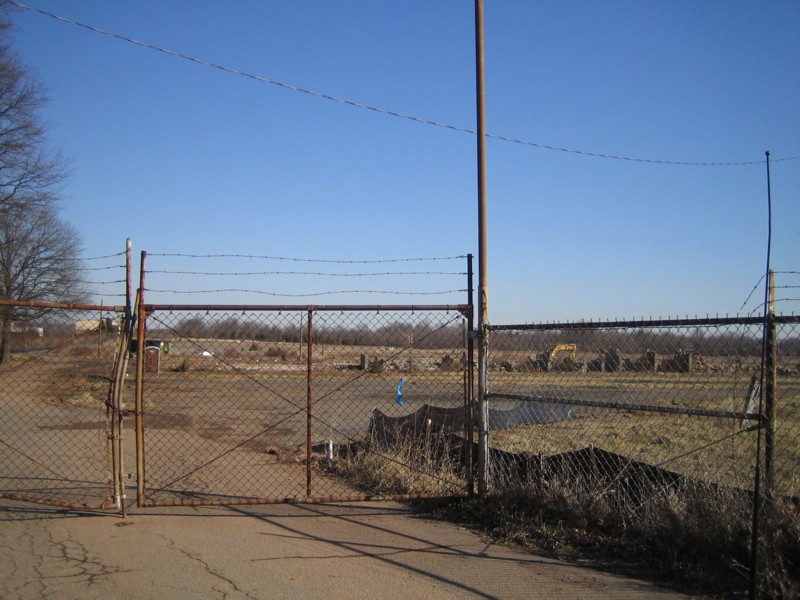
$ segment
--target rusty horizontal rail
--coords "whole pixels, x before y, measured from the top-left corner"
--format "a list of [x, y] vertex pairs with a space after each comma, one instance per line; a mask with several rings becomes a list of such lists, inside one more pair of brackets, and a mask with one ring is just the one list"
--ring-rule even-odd
[[158, 500], [146, 500], [141, 507], [201, 506], [265, 505], [270, 504], [305, 504], [340, 503], [374, 501], [394, 501], [429, 500], [446, 500], [463, 498], [463, 495], [416, 494], [352, 495], [342, 496], [338, 495], [320, 496], [303, 496], [268, 498], [255, 497], [251, 498], [229, 498]]
[[144, 304], [143, 309], [149, 313], [157, 311], [226, 311], [249, 312], [263, 312], [267, 311], [276, 312], [312, 311], [319, 312], [376, 312], [409, 311], [456, 311], [464, 313], [470, 310], [470, 306], [466, 304], [444, 305], [355, 305], [266, 305], [216, 304], [212, 305], [202, 304]]
[[759, 414], [728, 411], [701, 409], [682, 407], [673, 407], [642, 404], [633, 404], [579, 399], [524, 395], [505, 393], [491, 393], [486, 396], [489, 400], [497, 399], [514, 400], [526, 402], [538, 402], [548, 404], [562, 404], [575, 406], [621, 410], [627, 410], [668, 414], [676, 414], [692, 416], [725, 418], [741, 420], [759, 421], [761, 418]]
[[[637, 320], [589, 321], [552, 323], [493, 325], [488, 326], [489, 331], [538, 331], [571, 330], [620, 329], [658, 327], [714, 326], [733, 325], [758, 325], [764, 322], [763, 316], [751, 317], [743, 317], [739, 316], [731, 317], [688, 318]], [[771, 318], [774, 323], [781, 324], [800, 323], [800, 315], [777, 315]]]
[[46, 302], [0, 299], [0, 305], [13, 306], [19, 306], [37, 308], [44, 308], [76, 310], [114, 312], [123, 313], [126, 311], [126, 307], [121, 305], [102, 305], [75, 303], [58, 303]]
[[41, 504], [63, 508], [79, 510], [107, 510], [115, 508], [114, 502], [110, 501], [95, 504], [85, 503], [79, 503], [50, 498], [44, 498], [12, 493], [8, 493], [0, 492], [0, 498], [4, 498], [17, 501], [37, 504]]

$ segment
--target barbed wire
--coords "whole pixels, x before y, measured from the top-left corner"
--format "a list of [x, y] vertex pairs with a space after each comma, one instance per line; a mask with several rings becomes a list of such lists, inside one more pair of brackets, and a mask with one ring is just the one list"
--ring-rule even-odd
[[[740, 311], [743, 310], [754, 294], [764, 282], [766, 275], [762, 275], [752, 289], [739, 309]], [[790, 285], [777, 285], [772, 289], [800, 289], [800, 286]], [[797, 299], [789, 298], [776, 298], [774, 302], [788, 302], [797, 301]], [[800, 274], [800, 272], [790, 271], [772, 271], [776, 274]], [[764, 307], [765, 304], [762, 302], [750, 311], [750, 315], [754, 314], [754, 312]]]
[[765, 279], [765, 275], [762, 275], [756, 283], [750, 292], [741, 306], [739, 310], [743, 310], [753, 295]]
[[[752, 308], [747, 315], [751, 317], [761, 312], [768, 303], [761, 302]], [[775, 298], [771, 303], [778, 304], [796, 302], [800, 302], [800, 298]]]
[[126, 283], [125, 278], [120, 280], [103, 280], [99, 281], [93, 280], [76, 280], [75, 283], [83, 284], [100, 285], [118, 284], [122, 283]]
[[125, 294], [112, 294], [108, 293], [104, 294], [105, 293], [94, 293], [93, 296], [100, 298], [125, 298]]
[[120, 256], [123, 256], [127, 253], [123, 252], [107, 255], [81, 258], [80, 260], [89, 261], [105, 259], [112, 258]]
[[[195, 57], [93, 26], [12, 0], [8, 0], [8, 3], [23, 9], [103, 35], [178, 58], [264, 83], [315, 97], [390, 116], [471, 135], [478, 135], [476, 130], [436, 121], [367, 104], [275, 80]], [[598, 158], [643, 163], [680, 166], [718, 167], [756, 165], [764, 164], [766, 160], [716, 162], [706, 161], [665, 160], [636, 157], [589, 151], [547, 144], [500, 135], [486, 134], [487, 138], [546, 150]], [[800, 159], [800, 155], [774, 159], [770, 159], [772, 163]]]
[[463, 276], [468, 274], [465, 272], [432, 272], [415, 271], [405, 272], [401, 271], [395, 272], [351, 273], [310, 272], [298, 271], [273, 271], [251, 272], [212, 272], [190, 271], [164, 270], [147, 270], [148, 275], [153, 274], [190, 275], [213, 276], [256, 276], [279, 275], [321, 276], [336, 277], [359, 277], [407, 275], [420, 276], [432, 275], [436, 276], [447, 275], [453, 275]]
[[463, 255], [439, 257], [415, 257], [391, 259], [373, 259], [357, 260], [302, 258], [265, 255], [239, 254], [203, 254], [181, 253], [148, 253], [148, 256], [165, 257], [194, 258], [240, 258], [297, 262], [340, 264], [372, 264], [410, 262], [445, 261], [467, 258], [467, 255]]
[[95, 271], [123, 269], [125, 268], [125, 265], [110, 265], [112, 266], [96, 267], [91, 267], [85, 268], [82, 270], [87, 271]]
[[342, 294], [371, 294], [413, 296], [422, 296], [443, 295], [457, 293], [466, 293], [467, 289], [458, 289], [430, 292], [415, 292], [384, 290], [337, 290], [309, 293], [289, 293], [269, 292], [261, 290], [230, 288], [232, 289], [200, 290], [174, 290], [146, 288], [145, 291], [149, 293], [196, 294], [239, 293], [257, 294], [280, 297], [313, 297]]

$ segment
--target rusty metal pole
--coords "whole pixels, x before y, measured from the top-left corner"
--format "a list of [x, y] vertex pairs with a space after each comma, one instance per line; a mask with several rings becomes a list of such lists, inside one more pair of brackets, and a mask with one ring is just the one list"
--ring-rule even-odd
[[144, 352], [146, 332], [146, 313], [144, 305], [145, 293], [145, 273], [146, 251], [141, 251], [140, 278], [138, 294], [137, 351], [135, 395], [136, 460], [137, 484], [137, 505], [143, 508], [145, 500], [145, 479], [144, 446], [143, 397], [144, 361]]
[[471, 497], [475, 494], [474, 467], [474, 412], [475, 408], [474, 387], [474, 340], [473, 336], [474, 328], [474, 306], [473, 271], [473, 254], [467, 254], [467, 290], [469, 311], [467, 317], [467, 354], [465, 364], [466, 369], [465, 376], [466, 381], [465, 400], [465, 421], [466, 425], [465, 446], [465, 461], [467, 477], [467, 494]]
[[120, 347], [122, 354], [122, 364], [119, 378], [116, 403], [119, 421], [118, 431], [119, 473], [122, 514], [123, 518], [127, 518], [127, 507], [126, 502], [127, 498], [125, 480], [124, 451], [123, 447], [124, 439], [124, 405], [123, 401], [124, 383], [127, 372], [130, 353], [130, 342], [132, 338], [133, 319], [132, 296], [132, 238], [126, 238], [126, 287], [124, 316], [120, 325], [120, 334], [121, 338]]
[[307, 320], [307, 426], [306, 449], [307, 454], [306, 461], [307, 497], [312, 497], [312, 419], [313, 397], [313, 378], [312, 367], [313, 337], [313, 307], [309, 306]]
[[114, 503], [118, 510], [122, 510], [122, 487], [121, 470], [119, 462], [120, 456], [120, 436], [119, 427], [122, 421], [117, 418], [119, 413], [118, 408], [119, 403], [118, 396], [119, 390], [118, 377], [119, 369], [122, 359], [121, 348], [118, 344], [117, 354], [115, 356], [112, 379], [106, 408], [107, 410], [107, 417], [110, 416], [110, 430], [109, 435]]
[[478, 421], [479, 433], [478, 480], [478, 494], [486, 494], [488, 487], [489, 456], [488, 437], [489, 415], [487, 394], [488, 390], [487, 374], [488, 330], [489, 321], [488, 296], [487, 215], [486, 156], [485, 97], [485, 80], [483, 0], [475, 0], [476, 73], [477, 119], [478, 198], [479, 285], [478, 290], [478, 390], [479, 412]]
[[125, 294], [126, 302], [125, 304], [126, 308], [126, 316], [130, 316], [130, 313], [132, 301], [132, 240], [128, 237], [126, 240], [126, 296]]

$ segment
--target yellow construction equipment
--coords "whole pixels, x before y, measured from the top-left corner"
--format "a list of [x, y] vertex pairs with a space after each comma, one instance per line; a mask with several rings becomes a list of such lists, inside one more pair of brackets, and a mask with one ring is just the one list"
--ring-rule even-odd
[[556, 355], [561, 352], [569, 352], [569, 356], [573, 363], [574, 363], [577, 356], [577, 344], [557, 344], [551, 349], [538, 355], [535, 359], [531, 359], [531, 365], [535, 370], [548, 371], [552, 369], [555, 364]]
[[550, 350], [549, 355], [550, 360], [554, 359], [556, 354], [563, 351], [569, 351], [571, 360], [575, 360], [577, 355], [577, 344], [557, 344]]

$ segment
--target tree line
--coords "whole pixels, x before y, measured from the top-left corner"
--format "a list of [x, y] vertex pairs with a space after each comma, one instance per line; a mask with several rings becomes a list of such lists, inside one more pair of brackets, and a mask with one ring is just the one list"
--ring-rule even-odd
[[[88, 292], [84, 285], [81, 236], [75, 228], [60, 217], [60, 191], [67, 174], [64, 159], [48, 147], [45, 130], [38, 116], [46, 100], [42, 87], [27, 70], [11, 47], [11, 26], [5, 5], [0, 8], [0, 299], [45, 302], [79, 302], [85, 300]], [[8, 361], [11, 353], [12, 331], [42, 316], [42, 311], [0, 305], [0, 364]]]

